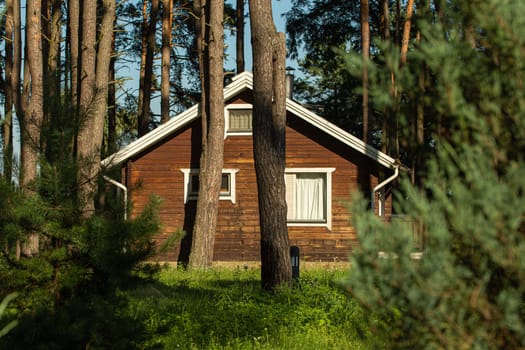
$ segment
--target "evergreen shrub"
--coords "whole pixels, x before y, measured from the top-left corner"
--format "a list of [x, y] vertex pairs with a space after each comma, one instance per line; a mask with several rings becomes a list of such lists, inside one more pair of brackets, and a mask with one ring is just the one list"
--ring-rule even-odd
[[[446, 24], [438, 24], [434, 18], [419, 18], [422, 40], [409, 54], [415, 59], [407, 65], [427, 66], [430, 71], [433, 98], [424, 100], [445, 122], [446, 132], [440, 137], [434, 136], [435, 155], [427, 158], [426, 175], [419, 189], [404, 181], [397, 199], [397, 210], [412, 220], [422, 223], [428, 235], [428, 244], [421, 260], [413, 260], [410, 255], [413, 250], [411, 242], [412, 232], [398, 225], [385, 224], [371, 214], [362, 200], [353, 203], [354, 222], [361, 242], [360, 251], [353, 253], [353, 265], [348, 285], [352, 293], [363, 305], [382, 315], [391, 325], [391, 343], [394, 348], [416, 349], [516, 349], [525, 347], [525, 222], [525, 87], [525, 21], [520, 14], [525, 12], [525, 3], [517, 1], [447, 1]], [[378, 258], [379, 242], [390, 258]]]
[[[156, 213], [160, 200], [152, 198], [149, 205], [135, 218], [124, 220], [122, 215], [113, 215], [120, 212], [109, 208], [88, 218], [81, 218], [78, 204], [74, 199], [74, 193], [59, 187], [57, 179], [46, 171], [57, 168], [43, 165], [41, 178], [35, 185], [39, 192], [25, 193], [0, 179], [0, 296], [17, 291], [18, 297], [10, 303], [5, 313], [6, 322], [17, 320], [19, 324], [0, 340], [0, 348], [83, 348], [87, 347], [120, 349], [132, 349], [142, 333], [142, 326], [120, 311], [126, 307], [127, 299], [118, 291], [133, 284], [136, 279], [134, 273], [153, 252], [152, 236], [158, 232], [160, 222]], [[17, 247], [26, 244], [28, 236], [37, 234], [39, 239], [38, 253], [31, 256], [21, 254], [17, 257]]]

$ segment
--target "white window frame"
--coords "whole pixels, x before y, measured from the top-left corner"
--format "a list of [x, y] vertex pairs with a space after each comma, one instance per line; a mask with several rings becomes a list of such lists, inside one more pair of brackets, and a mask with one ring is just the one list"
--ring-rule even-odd
[[[186, 203], [190, 200], [196, 200], [198, 197], [198, 195], [191, 193], [190, 188], [192, 175], [197, 175], [201, 172], [199, 168], [185, 168], [180, 170], [184, 175], [184, 203]], [[229, 174], [230, 182], [230, 193], [226, 194], [221, 193], [219, 199], [220, 200], [228, 200], [235, 204], [236, 200], [236, 174], [240, 169], [222, 169], [222, 174]]]
[[229, 136], [248, 136], [252, 135], [252, 131], [234, 132], [229, 131], [230, 119], [229, 111], [233, 109], [247, 109], [252, 110], [252, 124], [253, 122], [253, 108], [252, 104], [248, 104], [244, 103], [242, 104], [230, 104], [225, 107], [225, 112], [224, 110], [225, 118], [225, 139]]
[[317, 173], [321, 173], [325, 174], [326, 178], [326, 222], [289, 222], [286, 224], [290, 227], [325, 227], [331, 231], [332, 225], [332, 174], [337, 168], [285, 168], [285, 174]]

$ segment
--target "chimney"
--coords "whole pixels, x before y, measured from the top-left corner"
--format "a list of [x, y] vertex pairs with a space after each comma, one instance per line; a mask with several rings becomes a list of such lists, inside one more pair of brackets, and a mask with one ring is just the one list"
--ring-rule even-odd
[[287, 67], [286, 70], [286, 97], [290, 99], [293, 99], [294, 81], [294, 71], [295, 69], [291, 67]]

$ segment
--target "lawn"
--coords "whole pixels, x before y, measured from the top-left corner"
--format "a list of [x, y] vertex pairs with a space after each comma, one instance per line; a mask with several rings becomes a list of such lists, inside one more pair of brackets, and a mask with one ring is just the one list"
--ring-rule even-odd
[[239, 268], [216, 268], [206, 271], [188, 271], [172, 268], [164, 268], [154, 278], [122, 293], [128, 301], [124, 316], [142, 324], [141, 338], [133, 340], [138, 347], [146, 349], [291, 349], [374, 349], [387, 348], [381, 335], [371, 331], [386, 328], [378, 318], [372, 317], [356, 303], [352, 299], [345, 289], [343, 281], [348, 272], [343, 270], [316, 270], [302, 271], [300, 280], [296, 282], [293, 288], [286, 288], [274, 293], [263, 292], [260, 287], [259, 270]]

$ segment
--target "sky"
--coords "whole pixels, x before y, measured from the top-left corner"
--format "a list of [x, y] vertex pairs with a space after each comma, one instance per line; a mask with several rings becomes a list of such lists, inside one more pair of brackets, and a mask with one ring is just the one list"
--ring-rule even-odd
[[[278, 32], [285, 32], [285, 20], [283, 14], [289, 11], [292, 5], [290, 0], [272, 0], [272, 11], [275, 25]], [[250, 37], [251, 34], [250, 29], [249, 18], [246, 16], [245, 23], [245, 68], [248, 72], [252, 70], [252, 61]], [[225, 67], [228, 69], [234, 69], [236, 65], [235, 62], [235, 36], [227, 30], [226, 35], [226, 40], [225, 44], [230, 48], [227, 52], [228, 56], [225, 63]], [[289, 67], [297, 68], [297, 62], [287, 58], [286, 62], [286, 66]], [[248, 14], [248, 0], [245, 0], [245, 14]], [[225, 1], [235, 7], [235, 0]]]

